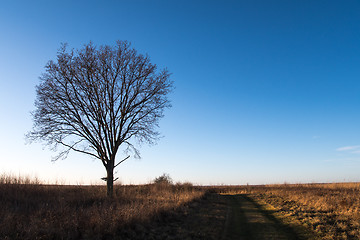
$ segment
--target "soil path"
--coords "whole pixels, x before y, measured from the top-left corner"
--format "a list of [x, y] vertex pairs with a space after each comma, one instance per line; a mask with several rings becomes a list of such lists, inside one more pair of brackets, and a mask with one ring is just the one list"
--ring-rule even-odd
[[228, 208], [223, 238], [224, 240], [231, 239], [245, 240], [252, 239], [264, 240], [271, 239], [277, 240], [288, 239], [302, 239], [294, 231], [294, 230], [277, 219], [268, 211], [264, 209], [258, 204], [245, 194], [240, 194], [236, 195], [221, 195], [227, 200]]

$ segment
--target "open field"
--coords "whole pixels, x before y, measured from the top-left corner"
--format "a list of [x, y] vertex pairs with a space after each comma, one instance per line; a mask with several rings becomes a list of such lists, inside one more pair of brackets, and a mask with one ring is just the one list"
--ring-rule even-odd
[[[204, 197], [204, 191], [185, 184], [168, 185], [118, 186], [114, 188], [116, 197], [112, 199], [106, 199], [106, 186], [65, 186], [30, 184], [17, 184], [22, 181], [13, 181], [17, 183], [0, 183], [0, 239], [117, 239], [143, 239], [145, 233], [149, 239], [162, 236], [160, 231], [156, 229], [159, 224], [174, 215], [188, 204]], [[152, 227], [153, 232], [147, 231]]]
[[334, 183], [332, 184], [289, 184], [277, 185], [255, 186], [231, 187], [225, 187], [215, 188], [218, 193], [244, 196], [260, 206], [278, 220], [296, 230], [297, 228], [301, 232], [308, 231], [304, 235], [310, 238], [329, 239], [360, 239], [360, 183]]
[[116, 195], [114, 199], [107, 199], [105, 186], [76, 186], [42, 185], [37, 180], [0, 177], [0, 239], [244, 239], [360, 239], [360, 201], [358, 197], [360, 192], [360, 184], [356, 183], [247, 186], [195, 187], [190, 184], [153, 184], [134, 186], [123, 186], [119, 185], [115, 187]]

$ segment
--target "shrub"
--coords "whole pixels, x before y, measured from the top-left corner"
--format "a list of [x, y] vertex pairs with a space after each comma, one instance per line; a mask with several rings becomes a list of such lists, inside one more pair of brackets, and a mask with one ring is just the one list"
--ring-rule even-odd
[[154, 179], [154, 183], [157, 184], [165, 184], [169, 185], [173, 184], [173, 180], [172, 179], [169, 175], [169, 174], [164, 173], [164, 174]]

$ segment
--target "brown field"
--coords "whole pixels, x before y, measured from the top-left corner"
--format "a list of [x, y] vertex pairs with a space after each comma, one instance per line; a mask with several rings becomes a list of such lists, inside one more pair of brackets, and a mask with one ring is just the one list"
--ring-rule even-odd
[[[72, 186], [50, 185], [33, 184], [32, 180], [25, 178], [21, 179], [2, 176], [0, 180], [0, 239], [144, 239], [143, 234], [148, 233], [146, 238], [151, 239], [153, 234], [146, 229], [151, 228], [156, 229], [157, 225], [174, 215], [188, 204], [202, 198], [205, 192], [188, 184], [177, 184], [173, 185], [159, 184], [153, 184], [138, 186], [114, 186], [116, 198], [110, 200], [106, 198], [106, 186]], [[155, 231], [153, 235], [159, 237], [160, 233]]]
[[314, 238], [325, 239], [360, 239], [360, 183], [334, 183], [330, 184], [289, 184], [256, 186], [230, 187], [224, 187], [216, 188], [217, 193], [238, 194], [243, 194], [251, 198], [263, 206], [276, 217], [289, 224], [300, 225], [304, 227], [313, 233]]
[[[242, 204], [250, 206], [260, 215], [285, 229], [285, 239], [360, 239], [360, 183], [315, 184], [247, 186], [195, 187], [190, 184], [154, 184], [130, 186], [119, 185], [115, 187], [115, 199], [106, 199], [106, 186], [81, 186], [43, 185], [36, 179], [7, 177], [3, 175], [0, 179], [0, 239], [231, 239], [227, 236], [241, 235], [243, 239], [268, 239], [260, 236], [263, 232], [256, 228], [257, 235], [253, 234], [246, 215], [237, 217], [242, 224], [250, 227], [234, 230], [228, 228], [235, 228], [237, 223], [229, 222], [229, 210]], [[245, 210], [238, 206], [239, 214]]]

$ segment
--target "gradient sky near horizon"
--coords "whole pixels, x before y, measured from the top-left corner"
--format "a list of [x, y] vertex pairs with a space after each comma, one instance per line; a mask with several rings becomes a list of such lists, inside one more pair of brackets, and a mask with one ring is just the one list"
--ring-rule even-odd
[[[47, 62], [55, 57], [61, 43], [67, 42], [71, 48], [78, 48], [91, 41], [96, 45], [115, 44], [116, 40], [127, 40], [141, 53], [147, 53], [160, 68], [167, 67], [171, 73], [176, 88], [170, 97], [173, 107], [165, 112], [165, 117], [161, 120], [159, 129], [163, 136], [155, 146], [140, 146], [141, 159], [132, 158], [121, 164], [115, 174], [124, 183], [147, 183], [163, 173], [167, 173], [176, 181], [190, 181], [197, 184], [251, 184], [360, 181], [360, 2], [356, 0], [339, 1], [317, 0], [269, 1], [265, 0], [243, 1], [187, 1], [139, 1], [15, 1], [0, 1], [0, 172], [36, 176], [45, 181], [76, 184], [98, 183], [105, 174], [105, 169], [99, 161], [77, 153], [70, 154], [67, 159], [53, 163], [50, 158], [56, 154], [41, 143], [26, 144], [24, 136], [33, 127], [30, 111], [34, 110], [35, 88]], [[119, 158], [124, 156], [120, 151]]]

